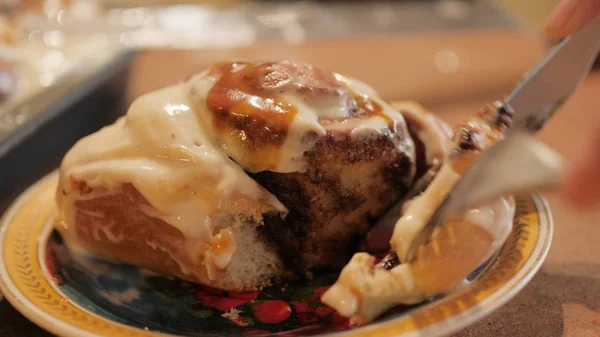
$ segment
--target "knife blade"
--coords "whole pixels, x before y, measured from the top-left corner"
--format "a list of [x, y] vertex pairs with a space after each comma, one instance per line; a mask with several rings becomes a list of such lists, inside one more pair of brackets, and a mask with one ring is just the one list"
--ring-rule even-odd
[[[510, 111], [513, 115], [512, 124], [507, 133], [507, 137], [516, 132], [534, 133], [541, 129], [560, 107], [565, 103], [582, 81], [589, 73], [600, 50], [600, 18], [590, 23], [583, 29], [577, 33], [567, 37], [554, 46], [548, 53], [524, 78], [516, 87], [496, 108]], [[394, 205], [389, 213], [382, 216], [367, 236], [368, 246], [380, 248], [390, 239], [395, 223], [391, 217], [400, 218], [399, 205]], [[457, 212], [460, 208], [455, 205], [451, 208], [452, 204], [448, 205], [448, 199], [452, 197], [455, 188], [461, 188], [461, 177], [430, 219], [423, 232], [416, 236], [410, 250], [414, 253], [415, 249], [426, 241], [434, 228], [444, 222], [447, 217], [447, 211]], [[409, 254], [411, 258], [414, 258], [414, 254]], [[463, 208], [469, 203], [464, 202]]]
[[[484, 184], [483, 179], [494, 179], [494, 175], [490, 174], [499, 168], [514, 170], [517, 164], [521, 164], [522, 169], [510, 185], [503, 181], [496, 184], [499, 189], [509, 193], [511, 189], [533, 189], [553, 186], [558, 180], [558, 175], [561, 169], [555, 154], [541, 144], [536, 144], [535, 139], [525, 139], [522, 133], [534, 133], [541, 129], [554, 114], [570, 97], [583, 80], [589, 73], [600, 50], [600, 18], [593, 21], [580, 31], [564, 39], [549, 51], [542, 61], [527, 74], [522, 82], [510, 93], [499, 107], [514, 113], [511, 126], [507, 133], [506, 139], [484, 151], [457, 182], [433, 214], [428, 222], [412, 241], [404, 259], [409, 262], [414, 259], [420, 246], [427, 241], [434, 229], [447, 221], [451, 215], [455, 215], [473, 205], [472, 201], [482, 196], [467, 195], [477, 183]], [[540, 175], [540, 172], [529, 172], [526, 167], [537, 167], [541, 168], [545, 164], [548, 176]], [[515, 162], [510, 166], [505, 166], [511, 159], [519, 158], [519, 162]], [[518, 153], [520, 145], [523, 151]]]
[[516, 112], [512, 124], [512, 130], [529, 130], [533, 132], [538, 131], [568, 99], [590, 71], [592, 67], [600, 49], [600, 18], [592, 22], [579, 32], [565, 38], [548, 52], [542, 61], [527, 74], [522, 82], [508, 95], [504, 101], [505, 106]]

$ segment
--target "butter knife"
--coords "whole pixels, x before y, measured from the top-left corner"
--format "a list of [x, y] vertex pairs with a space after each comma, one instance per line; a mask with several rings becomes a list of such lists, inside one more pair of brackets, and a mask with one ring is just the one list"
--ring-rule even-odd
[[[511, 129], [507, 133], [506, 139], [493, 146], [482, 154], [463, 175], [420, 232], [414, 238], [406, 254], [404, 261], [413, 260], [419, 247], [428, 240], [434, 228], [442, 224], [448, 217], [491, 197], [512, 192], [532, 191], [541, 188], [551, 188], [557, 181], [563, 164], [559, 156], [527, 134], [535, 133], [544, 125], [572, 94], [591, 69], [600, 49], [600, 19], [596, 19], [579, 32], [567, 37], [550, 50], [544, 59], [526, 75], [523, 81], [497, 107], [514, 113]], [[381, 247], [383, 239], [389, 240], [393, 229], [390, 214], [385, 214], [367, 236], [368, 247]], [[499, 176], [485, 170], [503, 167], [519, 174], [510, 184]], [[495, 184], [503, 188], [497, 189], [477, 190], [477, 180], [481, 186], [484, 178], [495, 180]], [[395, 206], [390, 209], [395, 212], [399, 216], [399, 207]], [[546, 170], [547, 176], [540, 175], [540, 170]]]

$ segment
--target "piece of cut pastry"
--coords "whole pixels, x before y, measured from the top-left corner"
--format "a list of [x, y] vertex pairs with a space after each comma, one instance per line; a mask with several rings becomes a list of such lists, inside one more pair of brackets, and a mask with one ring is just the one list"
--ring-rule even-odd
[[[467, 275], [482, 263], [491, 249], [495, 239], [486, 227], [491, 227], [487, 222], [494, 220], [492, 215], [480, 215], [485, 209], [479, 211], [477, 217], [470, 216], [445, 224], [434, 232], [430, 241], [420, 248], [415, 260], [409, 263], [400, 263], [405, 259], [409, 246], [413, 239], [420, 231], [472, 160], [483, 150], [503, 137], [504, 132], [511, 122], [512, 116], [505, 111], [489, 106], [480, 111], [479, 115], [457, 128], [450, 147], [452, 151], [447, 152], [439, 169], [423, 193], [407, 202], [403, 213], [395, 226], [394, 232], [390, 241], [392, 252], [376, 265], [374, 257], [366, 253], [357, 253], [342, 271], [338, 280], [322, 297], [322, 301], [335, 309], [343, 316], [350, 318], [353, 324], [363, 324], [374, 319], [388, 309], [396, 305], [419, 303], [436, 294], [447, 292], [461, 283]], [[499, 240], [504, 242], [505, 236]]]

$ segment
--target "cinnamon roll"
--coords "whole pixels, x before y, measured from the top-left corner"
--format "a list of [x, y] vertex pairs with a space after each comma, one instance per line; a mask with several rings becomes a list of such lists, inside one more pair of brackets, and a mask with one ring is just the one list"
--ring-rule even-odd
[[234, 291], [254, 290], [323, 267], [339, 267], [347, 262], [358, 239], [366, 234], [371, 222], [405, 194], [424, 170], [419, 163], [428, 167], [436, 156], [436, 151], [424, 151], [422, 139], [428, 139], [427, 125], [432, 123], [417, 104], [405, 104], [411, 123], [423, 126], [418, 130], [409, 130], [404, 114], [381, 99], [372, 88], [357, 80], [301, 63], [282, 61], [269, 63], [231, 62], [217, 64], [181, 83], [142, 96], [133, 103], [126, 115], [115, 123], [81, 140], [68, 152], [61, 165], [57, 201], [62, 221], [58, 226], [70, 247], [217, 288]]

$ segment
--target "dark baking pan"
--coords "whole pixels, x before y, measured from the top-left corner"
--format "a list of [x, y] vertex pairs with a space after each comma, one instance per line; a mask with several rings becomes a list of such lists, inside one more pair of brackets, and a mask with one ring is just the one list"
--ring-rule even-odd
[[133, 52], [124, 52], [115, 56], [96, 70], [70, 77], [54, 87], [48, 89], [33, 97], [16, 110], [7, 113], [26, 113], [30, 116], [29, 120], [5, 135], [0, 135], [0, 213], [6, 209], [18, 194], [41, 177], [57, 168], [66, 151], [79, 139], [112, 122], [125, 112], [125, 93], [128, 74]]

